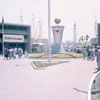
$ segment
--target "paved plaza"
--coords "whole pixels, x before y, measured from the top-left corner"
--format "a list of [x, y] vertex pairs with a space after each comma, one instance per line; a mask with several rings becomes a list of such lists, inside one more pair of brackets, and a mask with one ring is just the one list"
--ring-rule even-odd
[[[81, 59], [62, 59], [60, 60], [65, 60], [70, 61], [70, 62], [52, 66], [48, 67], [44, 69], [37, 70], [32, 67], [30, 63], [32, 60], [30, 59], [23, 58], [21, 59], [9, 60], [5, 60], [1, 58], [0, 59], [0, 100], [87, 100], [88, 96], [88, 89], [89, 83], [94, 74], [95, 70], [96, 66], [97, 68], [96, 61], [89, 61]], [[37, 59], [33, 59], [35, 62]]]

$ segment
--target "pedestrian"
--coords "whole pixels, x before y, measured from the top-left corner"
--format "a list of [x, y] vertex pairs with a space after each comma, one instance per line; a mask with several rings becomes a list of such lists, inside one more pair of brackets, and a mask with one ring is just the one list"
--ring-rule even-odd
[[97, 56], [97, 55], [98, 50], [96, 46], [95, 48], [95, 56]]
[[8, 61], [9, 53], [9, 49], [7, 48], [5, 48], [4, 54], [5, 52], [5, 57]]
[[22, 49], [18, 48], [18, 57], [21, 58], [21, 50]]
[[24, 57], [27, 58], [28, 58], [29, 55], [27, 51], [25, 51], [25, 53]]
[[23, 49], [22, 48], [18, 48], [18, 57], [21, 58], [23, 54]]
[[12, 48], [10, 48], [8, 52], [8, 55], [11, 60], [12, 57]]
[[82, 51], [83, 55], [83, 59], [85, 60], [86, 56], [86, 48], [84, 46]]
[[21, 58], [23, 55], [23, 50], [24, 49], [20, 48], [21, 52]]
[[13, 59], [17, 58], [16, 57], [16, 49], [14, 47], [12, 53]]
[[7, 48], [5, 48], [4, 51], [4, 59], [8, 59], [7, 54]]
[[97, 54], [97, 71], [100, 71], [100, 47]]
[[95, 58], [95, 51], [94, 47], [91, 47], [90, 52], [90, 59], [93, 61]]
[[88, 46], [87, 51], [87, 60], [90, 60], [90, 50]]

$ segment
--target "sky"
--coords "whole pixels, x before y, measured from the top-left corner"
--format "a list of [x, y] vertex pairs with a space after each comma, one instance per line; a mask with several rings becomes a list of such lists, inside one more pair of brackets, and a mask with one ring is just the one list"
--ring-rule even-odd
[[[54, 23], [54, 19], [57, 18], [61, 19], [61, 23], [59, 25], [65, 26], [64, 27], [63, 38], [62, 40], [63, 42], [71, 40], [72, 42], [73, 38], [73, 33], [74, 23], [76, 23], [76, 28], [77, 36], [78, 40], [81, 36], [84, 36], [89, 35], [91, 39], [95, 34], [95, 22], [96, 20], [99, 24], [100, 22], [100, 0], [50, 0], [51, 4], [51, 26], [57, 25]], [[21, 23], [20, 19], [21, 13], [22, 10], [23, 21], [23, 25], [24, 24], [32, 25], [31, 30], [32, 28], [32, 37], [36, 37], [36, 33], [33, 33], [33, 23], [32, 19], [34, 14], [34, 31], [38, 33], [38, 22], [39, 20], [42, 24], [41, 29], [41, 38], [48, 38], [48, 0], [0, 0], [0, 23], [2, 20], [2, 15], [4, 18], [4, 22], [7, 23]], [[52, 33], [52, 29], [51, 32], [51, 38], [53, 38]]]

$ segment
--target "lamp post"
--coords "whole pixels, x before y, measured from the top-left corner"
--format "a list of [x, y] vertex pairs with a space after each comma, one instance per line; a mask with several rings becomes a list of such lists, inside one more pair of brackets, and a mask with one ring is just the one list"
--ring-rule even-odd
[[51, 26], [50, 19], [51, 19], [50, 14], [50, 0], [48, 0], [48, 44], [49, 52], [48, 61], [50, 64], [51, 60], [51, 40], [50, 42], [51, 36], [51, 28], [50, 30]]

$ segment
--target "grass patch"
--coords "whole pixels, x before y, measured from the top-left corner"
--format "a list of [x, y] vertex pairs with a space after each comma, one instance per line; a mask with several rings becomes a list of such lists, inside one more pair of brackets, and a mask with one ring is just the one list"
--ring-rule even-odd
[[34, 62], [35, 61], [31, 62], [37, 67], [46, 67], [55, 65], [65, 63], [70, 62], [68, 61], [53, 61], [50, 63], [47, 61], [36, 61]]

